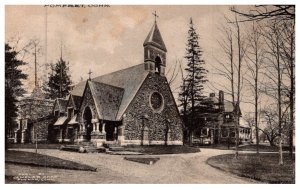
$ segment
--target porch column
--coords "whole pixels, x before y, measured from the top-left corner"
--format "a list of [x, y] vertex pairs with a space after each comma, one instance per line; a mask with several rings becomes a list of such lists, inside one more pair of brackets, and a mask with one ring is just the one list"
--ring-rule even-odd
[[114, 139], [116, 142], [117, 138], [117, 127], [114, 127]]
[[82, 142], [86, 140], [85, 124], [83, 123], [79, 123], [79, 129], [77, 142]]
[[24, 143], [25, 141], [25, 132], [27, 128], [27, 119], [24, 119], [24, 123], [22, 128], [21, 131], [21, 143]]
[[103, 121], [102, 128], [102, 133], [105, 134], [106, 134], [105, 129], [105, 125], [106, 125]]
[[85, 132], [86, 131], [86, 127], [84, 123], [81, 123], [82, 127], [82, 131]]
[[118, 144], [121, 146], [125, 144], [124, 141], [125, 143], [125, 136], [124, 132], [125, 134], [126, 119], [126, 115], [125, 113], [122, 117], [122, 123], [118, 128]]
[[96, 122], [95, 124], [96, 128], [95, 132], [96, 130], [96, 132], [100, 132], [99, 129], [100, 125], [99, 127], [99, 122]]
[[14, 143], [17, 143], [17, 134], [18, 130], [15, 130], [14, 133]]

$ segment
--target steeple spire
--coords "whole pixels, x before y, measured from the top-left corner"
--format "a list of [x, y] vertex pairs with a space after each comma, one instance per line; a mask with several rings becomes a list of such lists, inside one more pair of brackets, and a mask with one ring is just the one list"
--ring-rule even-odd
[[160, 32], [156, 21], [156, 18], [158, 18], [156, 11], [153, 14], [155, 18], [155, 22], [145, 40], [143, 44], [144, 48], [144, 56], [145, 70], [149, 70], [148, 71], [157, 73], [164, 77], [165, 73], [166, 61], [166, 56], [167, 50]]

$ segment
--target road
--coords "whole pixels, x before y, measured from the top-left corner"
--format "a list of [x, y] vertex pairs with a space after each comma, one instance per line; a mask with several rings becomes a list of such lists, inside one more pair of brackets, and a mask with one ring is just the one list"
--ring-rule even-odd
[[[16, 176], [20, 175], [20, 172], [31, 175], [35, 175], [42, 173], [47, 176], [51, 176], [55, 183], [66, 183], [70, 184], [79, 183], [83, 183], [120, 184], [130, 183], [145, 184], [151, 183], [152, 184], [232, 184], [255, 183], [259, 183], [256, 181], [236, 176], [216, 169], [206, 164], [207, 158], [217, 155], [229, 153], [233, 152], [230, 150], [203, 149], [202, 148], [200, 153], [166, 155], [153, 156], [156, 157], [161, 157], [159, 161], [152, 165], [148, 165], [124, 160], [124, 156], [118, 155], [110, 155], [101, 153], [97, 154], [93, 153], [85, 154], [49, 149], [39, 150], [38, 153], [61, 158], [89, 165], [98, 168], [97, 172], [81, 171], [48, 168], [24, 166], [20, 165], [6, 164], [6, 175], [12, 176]], [[26, 151], [35, 151], [26, 149]]]

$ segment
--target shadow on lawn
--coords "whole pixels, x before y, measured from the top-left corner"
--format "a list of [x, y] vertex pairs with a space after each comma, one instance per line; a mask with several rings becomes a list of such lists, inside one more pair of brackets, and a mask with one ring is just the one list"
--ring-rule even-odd
[[34, 166], [45, 167], [63, 169], [77, 170], [88, 171], [95, 171], [98, 169], [93, 167], [75, 162], [67, 160], [64, 160], [56, 157], [48, 156], [40, 154], [32, 153], [31, 152], [17, 151], [10, 150], [5, 152], [5, 163], [19, 164], [24, 165]]
[[233, 154], [220, 155], [212, 157], [207, 160], [207, 164], [218, 169], [235, 174], [239, 176], [253, 179], [268, 183], [279, 184], [283, 183], [286, 184], [295, 184], [295, 161], [291, 159], [288, 154], [284, 154], [284, 165], [282, 166], [278, 165], [278, 155], [273, 153], [261, 153], [258, 158], [256, 154], [240, 154], [238, 159], [235, 159]]

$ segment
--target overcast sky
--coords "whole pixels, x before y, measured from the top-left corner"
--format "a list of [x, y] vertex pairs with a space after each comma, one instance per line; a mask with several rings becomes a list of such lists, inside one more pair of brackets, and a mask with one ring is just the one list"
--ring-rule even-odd
[[[5, 25], [5, 40], [7, 42], [20, 36], [21, 40], [18, 46], [20, 47], [31, 39], [39, 38], [42, 50], [38, 58], [39, 68], [38, 74], [40, 79], [50, 71], [45, 71], [45, 63], [56, 63], [60, 56], [60, 48], [63, 43], [63, 58], [69, 62], [71, 78], [74, 84], [80, 81], [81, 77], [85, 80], [88, 78], [88, 70], [92, 70], [92, 77], [94, 77], [131, 66], [143, 63], [143, 43], [154, 22], [154, 17], [152, 14], [155, 10], [159, 16], [157, 20], [160, 31], [168, 51], [167, 56], [167, 70], [172, 68], [177, 60], [181, 60], [185, 63], [184, 58], [190, 17], [192, 17], [197, 32], [200, 36], [200, 45], [202, 49], [206, 67], [209, 71], [208, 78], [213, 84], [220, 83], [224, 83], [224, 78], [217, 77], [214, 73], [216, 72], [213, 67], [217, 65], [215, 58], [222, 59], [218, 42], [220, 38], [220, 31], [219, 29], [224, 22], [224, 15], [229, 14], [229, 6], [205, 6], [117, 6], [90, 8], [57, 8], [38, 6], [5, 6]], [[30, 64], [23, 69], [31, 76], [25, 83], [29, 92], [33, 89], [34, 81], [33, 71], [34, 66], [32, 56], [28, 56], [26, 60]], [[213, 92], [218, 93], [214, 88], [206, 86], [205, 93]], [[180, 78], [179, 76], [175, 87], [179, 85]], [[247, 110], [247, 106], [242, 105]]]

